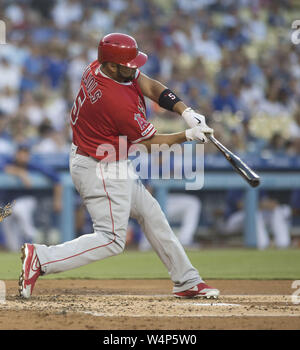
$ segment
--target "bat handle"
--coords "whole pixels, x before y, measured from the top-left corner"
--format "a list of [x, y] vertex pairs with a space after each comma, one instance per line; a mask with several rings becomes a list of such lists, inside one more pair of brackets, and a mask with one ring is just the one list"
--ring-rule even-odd
[[217, 141], [214, 136], [213, 133], [206, 133], [205, 135], [207, 138], [208, 139], [211, 141], [215, 141], [216, 142]]

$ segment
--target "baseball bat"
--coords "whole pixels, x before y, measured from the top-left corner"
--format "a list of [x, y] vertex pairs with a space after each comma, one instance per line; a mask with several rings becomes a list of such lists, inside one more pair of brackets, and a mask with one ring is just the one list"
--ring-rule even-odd
[[211, 134], [206, 134], [206, 136], [221, 152], [228, 161], [239, 174], [253, 187], [257, 187], [260, 183], [260, 177], [247, 165], [236, 155], [230, 151], [219, 141]]

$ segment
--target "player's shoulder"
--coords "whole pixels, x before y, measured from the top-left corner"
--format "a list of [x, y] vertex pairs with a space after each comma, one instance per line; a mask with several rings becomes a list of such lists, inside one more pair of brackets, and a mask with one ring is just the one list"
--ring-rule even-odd
[[99, 62], [96, 60], [86, 65], [83, 70], [82, 77], [82, 81], [84, 82], [89, 78], [90, 80], [91, 76], [95, 75], [95, 71], [97, 68], [97, 61], [99, 65]]
[[101, 89], [102, 95], [105, 90], [109, 90], [110, 89], [109, 82], [104, 77], [101, 73], [100, 69], [101, 65], [98, 60], [95, 60], [87, 65], [84, 70], [82, 77], [82, 82], [86, 87], [88, 90], [89, 88], [96, 89]]
[[88, 72], [92, 72], [93, 74], [97, 74], [96, 72], [98, 68], [99, 66], [100, 68], [100, 64], [98, 60], [96, 60], [91, 62], [87, 65], [86, 65], [83, 71], [83, 75], [84, 75]]
[[92, 68], [90, 69], [93, 69], [95, 71], [99, 69], [100, 69], [101, 64], [100, 63], [98, 60], [95, 60], [93, 61], [88, 65]]

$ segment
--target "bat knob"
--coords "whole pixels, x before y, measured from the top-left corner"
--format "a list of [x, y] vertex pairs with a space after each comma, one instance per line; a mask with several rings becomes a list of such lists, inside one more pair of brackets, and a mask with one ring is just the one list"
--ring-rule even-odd
[[258, 178], [254, 179], [252, 179], [250, 183], [251, 186], [254, 187], [258, 187], [260, 184], [260, 179]]

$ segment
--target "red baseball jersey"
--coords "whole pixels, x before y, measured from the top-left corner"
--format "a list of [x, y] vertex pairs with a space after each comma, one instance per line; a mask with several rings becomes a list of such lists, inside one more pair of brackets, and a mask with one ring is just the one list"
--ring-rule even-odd
[[146, 120], [146, 107], [144, 97], [137, 81], [140, 73], [138, 70], [134, 80], [127, 83], [120, 83], [112, 79], [103, 73], [100, 69], [100, 63], [96, 60], [89, 65], [85, 70], [82, 77], [80, 89], [73, 105], [70, 116], [73, 135], [73, 143], [89, 155], [100, 160], [104, 159], [109, 151], [115, 150], [116, 160], [128, 158], [128, 150], [131, 145], [152, 137], [157, 131], [151, 123]]

